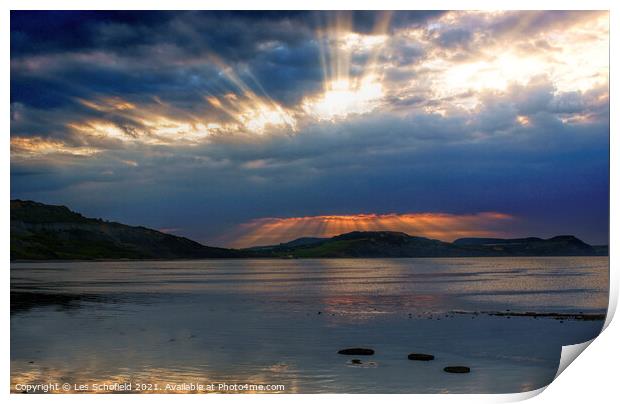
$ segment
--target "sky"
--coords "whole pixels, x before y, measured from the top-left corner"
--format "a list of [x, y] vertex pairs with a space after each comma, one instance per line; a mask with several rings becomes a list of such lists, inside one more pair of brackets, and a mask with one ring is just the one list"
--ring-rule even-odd
[[275, 244], [306, 236], [328, 237], [354, 230], [392, 230], [449, 241], [462, 237], [502, 237], [574, 235], [592, 244], [608, 243], [609, 193], [609, 12], [560, 11], [234, 12], [129, 12], [11, 11], [11, 197], [64, 205], [87, 216], [146, 226], [211, 245], [237, 247]]

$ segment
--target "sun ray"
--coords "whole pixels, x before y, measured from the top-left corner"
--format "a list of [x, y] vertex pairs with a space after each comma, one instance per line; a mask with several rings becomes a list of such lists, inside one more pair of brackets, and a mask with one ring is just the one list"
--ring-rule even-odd
[[[380, 101], [384, 95], [384, 90], [378, 71], [378, 65], [377, 60], [382, 50], [381, 46], [386, 39], [392, 13], [386, 12], [378, 13], [374, 27], [370, 34], [361, 34], [353, 31], [353, 17], [351, 13], [342, 11], [327, 14], [325, 18], [316, 18], [323, 25], [316, 29], [316, 41], [319, 47], [320, 61], [323, 73], [323, 93], [303, 99], [302, 107], [305, 112], [321, 120], [333, 120], [346, 117], [351, 114], [362, 114], [370, 112], [380, 105]], [[354, 55], [365, 56], [367, 61], [354, 72], [352, 60]]]
[[222, 111], [236, 122], [243, 128], [257, 134], [262, 134], [270, 127], [288, 128], [295, 132], [296, 128], [296, 120], [294, 116], [267, 94], [264, 88], [246, 67], [244, 73], [252, 82], [262, 95], [261, 96], [237, 74], [233, 68], [215, 55], [211, 55], [209, 60], [215, 65], [231, 87], [231, 96], [224, 96], [226, 102], [222, 102], [222, 98], [207, 92], [206, 99], [211, 106]]
[[232, 244], [237, 247], [246, 247], [258, 245], [269, 245], [287, 242], [300, 237], [330, 237], [353, 231], [399, 231], [412, 235], [421, 236], [450, 241], [460, 237], [478, 236], [483, 237], [504, 236], [497, 229], [499, 225], [515, 218], [504, 213], [492, 212], [483, 212], [474, 214], [427, 213], [330, 215], [295, 217], [287, 218], [261, 218], [242, 225], [234, 234]]

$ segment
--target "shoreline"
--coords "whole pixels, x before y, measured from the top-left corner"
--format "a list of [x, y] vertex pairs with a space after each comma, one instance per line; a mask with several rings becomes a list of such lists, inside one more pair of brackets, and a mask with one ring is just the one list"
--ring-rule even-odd
[[122, 258], [104, 258], [82, 259], [23, 259], [10, 260], [10, 264], [33, 263], [53, 263], [108, 262], [153, 262], [176, 261], [231, 261], [238, 260], [242, 261], [253, 260], [311, 260], [332, 259], [336, 260], [357, 259], [361, 260], [406, 259], [445, 259], [468, 258], [491, 258], [495, 259], [502, 258], [562, 258], [602, 257], [609, 258], [609, 255], [499, 255], [495, 256], [491, 255], [483, 255], [477, 256], [422, 256], [400, 257], [383, 256], [367, 257], [287, 257], [280, 256], [266, 257], [222, 257], [200, 258], [146, 258], [142, 259]]
[[[54, 306], [58, 306], [66, 308], [74, 307], [83, 302], [95, 302], [104, 303], [112, 299], [97, 293], [76, 294], [61, 292], [56, 293], [48, 290], [43, 291], [16, 289], [10, 291], [10, 314], [13, 315], [28, 311], [37, 307]], [[585, 313], [581, 311], [577, 313], [565, 312], [512, 311], [509, 308], [504, 311], [475, 311], [451, 310], [439, 313], [433, 313], [429, 319], [435, 319], [434, 315], [468, 315], [473, 317], [483, 315], [508, 318], [513, 317], [546, 318], [558, 320], [591, 321], [604, 321], [608, 313]], [[411, 318], [411, 313], [409, 313], [409, 318]]]
[[512, 317], [550, 318], [558, 320], [597, 321], [604, 321], [608, 313], [600, 314], [602, 313], [586, 313], [582, 312], [576, 313], [542, 312], [535, 312], [531, 311], [523, 312], [514, 312], [508, 309], [504, 311], [452, 311], [449, 313], [465, 315], [472, 315], [476, 316], [482, 314], [490, 316], [503, 317], [511, 318]]

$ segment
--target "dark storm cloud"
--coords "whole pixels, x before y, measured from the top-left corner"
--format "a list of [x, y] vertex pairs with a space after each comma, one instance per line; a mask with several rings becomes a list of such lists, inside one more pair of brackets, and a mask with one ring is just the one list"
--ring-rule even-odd
[[[296, 69], [292, 74], [281, 73], [277, 81], [281, 86], [290, 85], [307, 73], [303, 69], [317, 60], [316, 49], [312, 49], [312, 30], [305, 16], [295, 13], [276, 13], [269, 15], [250, 13], [199, 13], [189, 12], [171, 13], [149, 12], [13, 12], [11, 29], [12, 79], [11, 101], [43, 108], [65, 105], [74, 97], [86, 97], [90, 94], [109, 93], [136, 95], [162, 94], [180, 99], [179, 94], [185, 93], [187, 104], [197, 101], [191, 97], [197, 91], [207, 88], [214, 92], [213, 83], [217, 84], [217, 69], [210, 57], [217, 56], [230, 64], [243, 63], [251, 67], [253, 59], [259, 55], [267, 57], [276, 69], [281, 63]], [[272, 42], [281, 45], [265, 56], [260, 46]], [[322, 80], [314, 71], [310, 71], [310, 80]]]
[[[57, 11], [53, 12], [13, 11], [11, 15], [12, 101], [43, 108], [71, 103], [71, 97], [85, 97], [89, 93], [150, 94], [154, 93], [187, 92], [190, 104], [192, 94], [202, 87], [216, 93], [217, 73], [210, 57], [217, 56], [235, 68], [248, 69], [276, 99], [286, 102], [296, 102], [304, 91], [317, 89], [322, 79], [315, 33], [327, 14], [320, 12], [159, 12], [152, 11], [88, 12]], [[392, 29], [408, 25], [415, 26], [442, 14], [438, 12], [402, 12], [393, 17]], [[370, 12], [354, 12], [352, 25], [361, 32], [371, 31], [379, 14]]]
[[[394, 31], [404, 27], [417, 27], [425, 23], [441, 16], [446, 11], [432, 10], [426, 11], [406, 11], [390, 12], [390, 30]], [[353, 31], [368, 34], [373, 32], [386, 11], [353, 11]]]
[[[12, 11], [11, 16], [11, 49], [12, 57], [44, 53], [85, 51], [89, 50], [108, 51], [123, 54], [132, 53], [144, 46], [172, 43], [186, 50], [189, 55], [209, 51], [215, 52], [230, 60], [247, 60], [255, 56], [258, 44], [268, 41], [278, 41], [292, 47], [308, 40], [324, 24], [330, 21], [330, 12], [270, 11], [253, 12], [245, 11], [230, 12], [226, 11], [192, 12], [134, 11]], [[441, 15], [442, 11], [404, 11], [392, 14], [390, 28], [415, 27]], [[356, 11], [351, 14], [353, 31], [363, 33], [371, 33], [376, 27], [382, 12]]]
[[[252, 48], [255, 41], [250, 38], [257, 34], [256, 40], [267, 37], [271, 38], [281, 31], [283, 40], [296, 40], [299, 36], [289, 36], [287, 30], [280, 30], [269, 22], [273, 20], [286, 22], [295, 17], [295, 13], [216, 12], [196, 12], [186, 11], [176, 12], [154, 11], [12, 11], [11, 16], [11, 50], [13, 57], [28, 54], [83, 51], [92, 49], [122, 53], [131, 53], [141, 46], [168, 43], [180, 44], [189, 51], [199, 51], [202, 47], [221, 46], [221, 50], [237, 47], [239, 55]], [[257, 28], [246, 35], [239, 35], [238, 26], [246, 24]], [[182, 42], [189, 39], [203, 39], [202, 43]], [[247, 24], [253, 20], [257, 24]]]

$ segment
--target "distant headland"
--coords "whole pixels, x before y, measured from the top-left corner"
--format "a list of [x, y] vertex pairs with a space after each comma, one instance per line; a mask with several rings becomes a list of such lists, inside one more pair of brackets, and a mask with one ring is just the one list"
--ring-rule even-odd
[[193, 259], [216, 258], [376, 258], [463, 257], [540, 256], [608, 256], [608, 246], [592, 246], [571, 235], [565, 235], [544, 239], [533, 237], [510, 239], [488, 238], [464, 238], [449, 242], [413, 236], [401, 232], [383, 231], [356, 231], [329, 238], [304, 237], [282, 244], [241, 249], [231, 249], [206, 246], [184, 237], [176, 236], [140, 226], [131, 226], [120, 223], [85, 217], [64, 206], [50, 205], [32, 201], [11, 200], [11, 260], [103, 260], [126, 259]]

